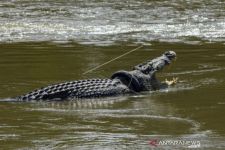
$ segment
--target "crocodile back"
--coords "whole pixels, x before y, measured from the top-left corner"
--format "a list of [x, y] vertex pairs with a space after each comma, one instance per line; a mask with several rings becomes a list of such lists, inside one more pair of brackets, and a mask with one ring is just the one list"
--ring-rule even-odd
[[15, 98], [21, 101], [40, 100], [60, 100], [66, 99], [87, 98], [91, 98], [109, 96], [113, 96], [131, 92], [130, 91], [129, 88], [116, 79], [113, 80], [109, 79], [90, 79], [86, 80], [80, 80], [51, 85], [43, 88], [38, 89], [24, 95]]

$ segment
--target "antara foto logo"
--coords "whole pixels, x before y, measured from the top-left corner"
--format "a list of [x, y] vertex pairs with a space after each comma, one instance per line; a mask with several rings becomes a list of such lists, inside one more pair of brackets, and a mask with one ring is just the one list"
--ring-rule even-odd
[[148, 144], [153, 147], [164, 146], [173, 146], [178, 145], [184, 147], [193, 148], [197, 148], [201, 147], [201, 142], [198, 140], [163, 140], [151, 139], [153, 140], [149, 140]]
[[149, 140], [149, 145], [156, 147], [158, 146], [158, 144], [157, 139], [152, 139], [154, 140]]

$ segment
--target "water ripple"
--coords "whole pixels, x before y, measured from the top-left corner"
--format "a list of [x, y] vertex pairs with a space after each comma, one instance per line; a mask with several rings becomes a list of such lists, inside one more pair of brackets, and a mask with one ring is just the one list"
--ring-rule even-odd
[[143, 0], [133, 1], [115, 1], [109, 0], [97, 1], [93, 0], [89, 1], [81, 1], [57, 2], [49, 0], [31, 1], [22, 0], [20, 1], [2, 1], [0, 7], [0, 42], [38, 41], [68, 41], [72, 40], [84, 44], [93, 44], [102, 45], [106, 44], [110, 45], [118, 41], [129, 41], [142, 42], [159, 40], [162, 41], [185, 42], [204, 40], [213, 41], [224, 41], [225, 36], [225, 21], [224, 17], [225, 13], [224, 9], [225, 3], [217, 0], [203, 1], [199, 2], [153, 1], [149, 2]]

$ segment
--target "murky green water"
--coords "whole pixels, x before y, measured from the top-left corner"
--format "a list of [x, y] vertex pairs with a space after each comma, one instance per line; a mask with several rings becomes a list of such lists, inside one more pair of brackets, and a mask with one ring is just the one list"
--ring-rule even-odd
[[[224, 125], [224, 108], [225, 104], [224, 83], [225, 64], [224, 59], [225, 55], [224, 51], [225, 45], [221, 43], [215, 43], [199, 45], [176, 44], [166, 43], [154, 43], [150, 46], [146, 46], [138, 51], [106, 66], [87, 75], [83, 76], [82, 73], [96, 65], [100, 64], [130, 49], [135, 48], [127, 43], [116, 46], [101, 47], [80, 45], [71, 43], [60, 45], [44, 42], [46, 43], [32, 43], [2, 44], [0, 65], [1, 69], [0, 84], [1, 88], [0, 95], [2, 99], [18, 95], [39, 87], [58, 82], [63, 81], [80, 79], [92, 77], [98, 77], [102, 78], [109, 77], [114, 71], [122, 69], [129, 69], [136, 64], [142, 61], [159, 55], [166, 49], [172, 49], [177, 52], [178, 58], [174, 65], [159, 74], [160, 79], [179, 77], [180, 81], [176, 86], [164, 91], [149, 93], [144, 93], [138, 96], [122, 97], [111, 99], [89, 100], [69, 102], [10, 103], [2, 102], [0, 105], [1, 123], [0, 132], [1, 146], [3, 149], [14, 148], [26, 148], [69, 149], [78, 148], [82, 149], [103, 148], [109, 149], [134, 148], [147, 149], [152, 147], [147, 143], [151, 139], [193, 139], [201, 141], [201, 146], [206, 148], [224, 147], [224, 138], [225, 134]], [[168, 147], [173, 149], [173, 146]]]
[[[25, 93], [31, 90], [54, 83], [65, 81], [92, 78], [109, 78], [113, 72], [123, 69], [129, 70], [135, 65], [146, 60], [160, 55], [166, 50], [173, 50], [177, 52], [178, 58], [173, 65], [157, 75], [161, 80], [179, 77], [179, 84], [164, 91], [146, 92], [136, 96], [127, 96], [94, 100], [82, 100], [66, 102], [44, 102], [24, 103], [0, 102], [0, 149], [150, 149], [155, 147], [149, 144], [149, 140], [187, 140], [200, 141], [202, 149], [225, 149], [225, 121], [224, 117], [225, 99], [225, 41], [225, 5], [223, 1], [216, 0], [192, 2], [188, 1], [161, 1], [133, 0], [121, 2], [108, 0], [96, 1], [60, 1], [54, 0], [36, 1], [19, 0], [15, 1], [0, 1], [0, 99], [2, 100]], [[144, 47], [93, 72], [83, 75], [88, 70], [139, 46], [144, 44]], [[158, 145], [157, 149], [180, 149], [188, 147], [180, 145]]]

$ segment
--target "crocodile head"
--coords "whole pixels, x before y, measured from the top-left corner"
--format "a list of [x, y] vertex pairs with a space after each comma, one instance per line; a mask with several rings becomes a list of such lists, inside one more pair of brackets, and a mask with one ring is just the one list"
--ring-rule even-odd
[[131, 89], [136, 92], [138, 92], [148, 90], [155, 90], [160, 88], [161, 87], [161, 83], [160, 81], [156, 79], [155, 73], [158, 71], [162, 70], [164, 67], [169, 65], [176, 57], [176, 53], [173, 51], [165, 51], [161, 56], [141, 64], [135, 66], [133, 71], [119, 71], [115, 73], [112, 75], [111, 79], [115, 79], [115, 78], [119, 79], [122, 83], [126, 85]]
[[163, 69], [165, 66], [170, 65], [172, 61], [176, 58], [176, 53], [173, 51], [165, 51], [163, 55], [153, 60], [155, 60], [152, 65], [153, 69], [154, 70], [158, 71]]
[[149, 61], [140, 67], [142, 68], [138, 70], [144, 74], [142, 75], [137, 73], [136, 76], [138, 79], [140, 84], [141, 90], [156, 90], [163, 89], [168, 87], [168, 85], [171, 85], [177, 81], [177, 79], [173, 79], [175, 80], [171, 82], [171, 84], [166, 83], [161, 81], [157, 79], [155, 73], [162, 70], [167, 66], [171, 64], [172, 62], [176, 57], [176, 53], [173, 51], [166, 51], [160, 56], [156, 58]]
[[167, 51], [162, 55], [164, 55], [169, 59], [172, 61], [172, 60], [176, 58], [176, 53], [173, 51]]
[[155, 73], [156, 72], [161, 70], [166, 66], [170, 64], [171, 64], [171, 63], [176, 57], [176, 53], [173, 51], [167, 51], [165, 52], [161, 55], [161, 56], [146, 62], [138, 65], [134, 67], [135, 70], [139, 70], [145, 74]]

